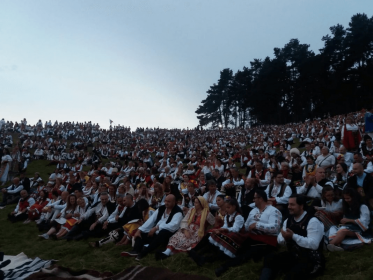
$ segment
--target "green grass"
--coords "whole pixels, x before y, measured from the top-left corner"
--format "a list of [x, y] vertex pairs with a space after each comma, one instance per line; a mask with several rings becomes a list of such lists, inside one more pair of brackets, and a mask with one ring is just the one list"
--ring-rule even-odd
[[[13, 204], [0, 211], [0, 251], [4, 252], [8, 255], [15, 255], [23, 252], [30, 257], [39, 257], [43, 259], [53, 259], [58, 260], [58, 264], [62, 266], [69, 267], [75, 270], [86, 269], [94, 269], [102, 272], [107, 271], [117, 273], [131, 266], [139, 265], [133, 258], [124, 258], [119, 255], [121, 251], [130, 249], [130, 247], [107, 245], [99, 249], [94, 249], [88, 246], [88, 242], [96, 239], [67, 242], [63, 240], [59, 241], [51, 240], [43, 240], [37, 236], [39, 233], [34, 223], [26, 224], [20, 223], [12, 224], [7, 221], [7, 214], [11, 212], [14, 208]], [[371, 245], [366, 245], [361, 249], [352, 252], [334, 253], [324, 252], [327, 262], [325, 274], [318, 279], [333, 280], [331, 279], [346, 280], [373, 279], [373, 257]], [[151, 254], [141, 261], [142, 266], [150, 266], [165, 267], [175, 272], [179, 272], [202, 275], [215, 279], [214, 269], [218, 267], [219, 263], [209, 264], [201, 268], [196, 265], [186, 254], [178, 254], [170, 258], [163, 261], [156, 262], [153, 254]], [[255, 263], [251, 261], [241, 266], [231, 269], [219, 279], [258, 279], [262, 267], [262, 263]], [[47, 181], [49, 173], [53, 172], [55, 166], [46, 166], [47, 161], [40, 161], [31, 162], [27, 171], [29, 177], [33, 176], [34, 172], [39, 172], [44, 180]]]

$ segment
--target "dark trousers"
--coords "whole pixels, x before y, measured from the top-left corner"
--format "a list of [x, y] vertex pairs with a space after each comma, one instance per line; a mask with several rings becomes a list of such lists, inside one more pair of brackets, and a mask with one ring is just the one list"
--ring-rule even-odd
[[266, 256], [264, 262], [264, 268], [261, 275], [260, 280], [270, 280], [275, 279], [280, 272], [285, 273], [285, 278], [283, 279], [290, 280], [309, 279], [312, 268], [312, 264], [307, 260], [296, 257], [296, 255], [288, 251], [287, 251], [276, 254], [272, 253]]
[[87, 219], [89, 220], [84, 220], [79, 224], [75, 224], [72, 228], [68, 233], [66, 236], [68, 238], [72, 238], [80, 234], [84, 231], [89, 230], [90, 225], [93, 223], [91, 219]]
[[[157, 234], [153, 234], [152, 238], [148, 236], [148, 233], [145, 233], [141, 232], [141, 238], [137, 237], [135, 240], [134, 250], [138, 252], [139, 254], [143, 250], [147, 253], [148, 253], [156, 249], [158, 246], [163, 245], [167, 245], [168, 242], [170, 238], [174, 233], [166, 230], [162, 230]], [[149, 244], [148, 247], [144, 247], [144, 244]]]
[[226, 268], [238, 266], [251, 259], [252, 259], [256, 262], [257, 262], [264, 257], [272, 252], [277, 248], [273, 246], [271, 246], [262, 242], [253, 240], [249, 238], [243, 245], [235, 258], [230, 259], [226, 262], [222, 264], [222, 267]]
[[27, 213], [23, 213], [17, 216], [9, 214], [8, 215], [8, 220], [14, 223], [15, 222], [19, 221], [23, 221], [27, 219], [28, 218], [28, 214]]
[[2, 193], [3, 197], [2, 204], [4, 205], [17, 203], [19, 201], [20, 197], [20, 195], [18, 193], [16, 194]]

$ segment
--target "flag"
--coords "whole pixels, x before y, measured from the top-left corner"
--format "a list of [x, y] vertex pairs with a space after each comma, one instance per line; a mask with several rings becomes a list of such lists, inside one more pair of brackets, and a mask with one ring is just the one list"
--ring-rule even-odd
[[113, 122], [110, 118], [109, 120], [111, 125]]

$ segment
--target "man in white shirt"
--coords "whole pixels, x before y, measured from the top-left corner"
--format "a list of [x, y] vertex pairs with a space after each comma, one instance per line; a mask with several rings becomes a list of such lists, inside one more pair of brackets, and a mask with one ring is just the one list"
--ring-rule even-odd
[[14, 211], [9, 214], [8, 213], [8, 218], [12, 223], [19, 221], [26, 220], [28, 217], [27, 210], [36, 202], [33, 198], [29, 196], [27, 191], [23, 189], [20, 193], [21, 197]]
[[275, 250], [277, 246], [277, 236], [281, 228], [282, 214], [275, 207], [268, 205], [267, 196], [265, 191], [256, 189], [254, 194], [255, 208], [250, 213], [248, 218], [245, 223], [245, 229], [247, 233], [247, 238], [245, 242], [241, 247], [236, 257], [230, 260], [219, 267], [215, 271], [216, 276], [219, 277], [230, 267], [238, 266], [252, 258], [257, 261]]
[[274, 181], [267, 187], [265, 191], [267, 195], [268, 199], [268, 204], [269, 204], [277, 208], [283, 214], [284, 214], [287, 208], [288, 200], [292, 193], [291, 187], [287, 185], [284, 181], [284, 177], [282, 173], [278, 172], [273, 175]]
[[[175, 196], [170, 194], [166, 197], [164, 202], [165, 204], [158, 208], [150, 218], [140, 227], [134, 236], [135, 242], [133, 250], [128, 252], [122, 252], [121, 256], [131, 257], [135, 257], [138, 261], [145, 257], [150, 252], [157, 248], [160, 245], [167, 244], [171, 236], [180, 228], [180, 224], [183, 217], [181, 208], [177, 205]], [[143, 246], [148, 243], [147, 247]]]
[[1, 190], [2, 191], [3, 199], [2, 204], [1, 202], [0, 207], [3, 207], [7, 205], [8, 204], [12, 204], [16, 202], [21, 198], [21, 194], [20, 193], [24, 188], [22, 184], [20, 184], [20, 181], [18, 177], [17, 177], [13, 179], [13, 184], [10, 186]]
[[329, 148], [325, 146], [321, 149], [322, 154], [318, 156], [316, 160], [316, 164], [320, 167], [323, 167], [325, 170], [334, 167], [335, 163], [335, 157], [329, 153]]
[[210, 190], [203, 195], [204, 199], [208, 202], [209, 206], [211, 212], [214, 212], [218, 210], [219, 208], [217, 204], [216, 205], [216, 200], [217, 196], [221, 194], [217, 189], [217, 186], [215, 181], [214, 180], [211, 180], [207, 181], [207, 188]]
[[277, 240], [280, 245], [286, 245], [289, 250], [276, 254], [271, 254], [266, 257], [264, 263], [264, 268], [262, 271], [260, 280], [275, 279], [278, 273], [281, 271], [286, 274], [285, 279], [303, 279], [316, 276], [324, 269], [325, 261], [322, 252], [322, 243], [324, 231], [324, 226], [317, 218], [313, 217], [305, 211], [306, 203], [306, 197], [296, 195], [290, 197], [288, 206], [290, 217], [286, 219]]

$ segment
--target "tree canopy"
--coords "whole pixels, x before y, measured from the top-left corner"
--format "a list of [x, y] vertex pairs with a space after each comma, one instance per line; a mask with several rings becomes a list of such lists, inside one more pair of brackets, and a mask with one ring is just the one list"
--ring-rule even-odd
[[197, 117], [201, 126], [230, 126], [234, 127], [261, 124], [282, 124], [302, 121], [306, 119], [346, 113], [359, 110], [373, 103], [373, 17], [369, 18], [366, 14], [355, 14], [351, 19], [348, 29], [339, 24], [330, 27], [330, 34], [323, 36], [324, 47], [316, 54], [310, 50], [310, 45], [300, 43], [298, 39], [292, 39], [282, 48], [274, 48], [273, 58], [255, 59], [250, 63], [250, 67], [245, 67], [235, 73], [229, 68], [221, 70], [219, 80], [207, 89], [207, 96], [196, 110]]

